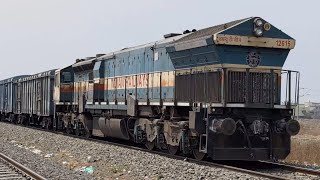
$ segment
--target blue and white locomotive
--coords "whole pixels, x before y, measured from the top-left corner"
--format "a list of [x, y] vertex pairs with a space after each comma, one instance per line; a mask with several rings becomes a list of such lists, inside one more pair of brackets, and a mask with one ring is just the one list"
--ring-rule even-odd
[[[55, 107], [53, 113], [43, 117], [35, 114], [25, 113], [24, 115], [32, 118], [23, 118], [28, 121], [33, 118], [38, 119], [36, 122], [48, 128], [64, 129], [69, 133], [87, 136], [111, 137], [145, 144], [147, 148], [151, 150], [156, 148], [167, 151], [172, 154], [180, 153], [186, 155], [193, 154], [195, 158], [200, 159], [207, 157], [216, 160], [263, 160], [284, 159], [290, 152], [290, 137], [298, 133], [300, 128], [299, 123], [292, 119], [293, 115], [292, 102], [296, 97], [296, 88], [292, 88], [292, 77], [299, 72], [293, 71], [286, 71], [282, 69], [289, 52], [295, 45], [295, 40], [260, 17], [251, 17], [199, 30], [186, 31], [182, 34], [172, 33], [165, 35], [163, 40], [158, 41], [139, 46], [127, 48], [118, 51], [77, 60], [75, 64], [56, 70], [54, 75], [50, 73], [54, 83], [48, 86], [49, 102], [48, 107]], [[281, 90], [286, 92], [286, 99], [285, 104], [281, 104]], [[8, 114], [0, 109], [3, 117], [8, 117]], [[282, 82], [285, 74], [287, 82]], [[18, 84], [21, 80], [13, 82]], [[287, 84], [284, 88], [281, 84]]]

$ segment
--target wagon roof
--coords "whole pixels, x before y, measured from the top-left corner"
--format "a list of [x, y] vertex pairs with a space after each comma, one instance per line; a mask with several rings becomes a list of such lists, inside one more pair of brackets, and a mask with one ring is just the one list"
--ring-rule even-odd
[[20, 77], [20, 78], [15, 81], [17, 81], [21, 82], [22, 81], [26, 81], [39, 78], [47, 76], [53, 76], [55, 72], [57, 69], [53, 69], [51, 70], [46, 71], [39, 73], [35, 74], [22, 77]]
[[18, 79], [29, 76], [30, 75], [18, 75], [20, 76], [16, 76], [2, 80], [0, 80], [0, 84], [4, 84], [10, 82], [12, 82]]

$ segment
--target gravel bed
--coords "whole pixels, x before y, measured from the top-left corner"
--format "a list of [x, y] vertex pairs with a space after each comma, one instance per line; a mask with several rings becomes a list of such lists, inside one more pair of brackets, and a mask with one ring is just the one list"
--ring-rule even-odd
[[[1, 122], [0, 135], [0, 152], [8, 156], [16, 161], [32, 170], [46, 178], [51, 179], [81, 179], [85, 180], [86, 179], [92, 179], [92, 176], [86, 175], [88, 174], [82, 175], [85, 173], [73, 171], [60, 165], [58, 162], [49, 160], [50, 159], [45, 159], [42, 155], [34, 153], [37, 151], [31, 152], [37, 149], [29, 148], [29, 149], [23, 146], [24, 143], [18, 143], [13, 139], [18, 139], [19, 135], [21, 136], [20, 132], [23, 133], [26, 131], [21, 131], [18, 133], [17, 129], [13, 129], [12, 127], [6, 131], [6, 127], [11, 127], [7, 125], [2, 123]], [[32, 138], [32, 136], [27, 135]]]
[[[102, 144], [56, 134], [35, 130], [28, 128], [13, 125], [0, 122], [0, 151], [49, 179], [131, 179], [129, 180], [142, 179], [244, 179], [248, 180], [255, 179], [265, 179], [259, 178], [249, 175], [218, 168], [214, 168], [198, 165], [184, 161], [175, 160], [155, 154], [128, 149], [111, 145]], [[94, 167], [93, 171], [84, 172], [87, 167]]]

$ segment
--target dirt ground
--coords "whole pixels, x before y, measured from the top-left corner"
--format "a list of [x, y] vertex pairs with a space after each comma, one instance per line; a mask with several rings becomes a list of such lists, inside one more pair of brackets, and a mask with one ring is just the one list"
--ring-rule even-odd
[[306, 165], [319, 166], [320, 164], [320, 120], [310, 119], [302, 119], [304, 120], [299, 120], [301, 127], [301, 129], [298, 135], [292, 137], [291, 148], [291, 152], [290, 154], [285, 161], [287, 162]]

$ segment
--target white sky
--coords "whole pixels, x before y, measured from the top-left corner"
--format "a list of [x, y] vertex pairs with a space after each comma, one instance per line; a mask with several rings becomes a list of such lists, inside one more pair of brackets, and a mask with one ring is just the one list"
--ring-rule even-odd
[[309, 92], [303, 89], [301, 93], [310, 94], [303, 97], [301, 101], [320, 101], [320, 76], [317, 69], [320, 68], [319, 47], [320, 38], [319, 11], [320, 3], [316, 1], [288, 1], [283, 0], [255, 1], [251, 0], [233, 1], [228, 0], [220, 1], [206, 0], [200, 1], [174, 0], [163, 0], [159, 1], [145, 0], [126, 1], [122, 0], [113, 1], [101, 0], [19, 0], [0, 0], [0, 79], [23, 74], [31, 74], [72, 64], [78, 58], [93, 56], [98, 53], [104, 53], [130, 46], [137, 45], [161, 39], [164, 34], [171, 32], [181, 32], [186, 29], [199, 29], [234, 20], [251, 16], [260, 16], [279, 28], [297, 40], [296, 48], [292, 50], [285, 65], [285, 69], [292, 69], [301, 71], [301, 87], [310, 89]]

